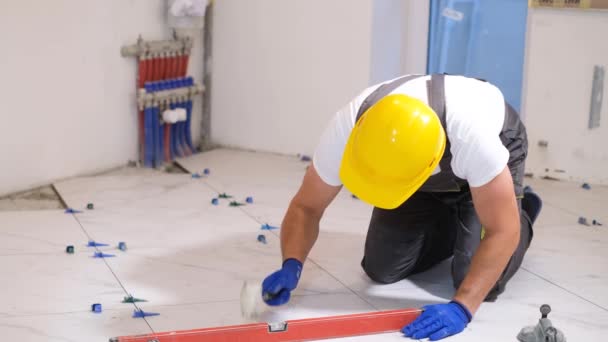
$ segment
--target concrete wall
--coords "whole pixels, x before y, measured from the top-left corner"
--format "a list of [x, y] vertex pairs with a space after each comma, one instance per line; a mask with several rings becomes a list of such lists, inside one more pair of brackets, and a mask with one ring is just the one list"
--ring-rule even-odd
[[[523, 111], [530, 141], [530, 155], [527, 165], [529, 170], [539, 176], [548, 175], [560, 178], [591, 182], [608, 183], [608, 104], [605, 99], [602, 109], [600, 127], [592, 130], [588, 129], [593, 70], [594, 65], [602, 65], [608, 69], [608, 44], [606, 44], [606, 32], [608, 32], [608, 11], [557, 10], [551, 9], [531, 9], [529, 15], [523, 99]], [[538, 146], [538, 140], [548, 140], [548, 148]], [[607, 98], [608, 87], [604, 87], [604, 99]]]
[[[0, 39], [2, 46], [0, 65], [2, 103], [0, 131], [0, 164], [3, 168], [0, 174], [0, 195], [48, 183], [54, 180], [98, 171], [122, 165], [137, 158], [137, 126], [135, 104], [135, 91], [136, 63], [134, 58], [121, 58], [120, 51], [121, 44], [132, 44], [140, 33], [147, 39], [169, 39], [171, 30], [166, 26], [165, 0], [64, 0], [46, 1], [22, 0], [0, 2]], [[195, 45], [189, 71], [199, 80], [202, 73], [202, 44], [199, 38], [195, 38]], [[199, 138], [200, 102], [195, 104], [193, 128], [195, 138]]]

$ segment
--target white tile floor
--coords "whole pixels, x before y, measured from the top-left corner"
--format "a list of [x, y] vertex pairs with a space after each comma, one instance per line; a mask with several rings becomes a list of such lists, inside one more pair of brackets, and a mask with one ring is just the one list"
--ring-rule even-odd
[[[188, 174], [165, 174], [146, 171], [78, 178], [54, 185], [69, 206], [83, 210], [90, 201], [96, 208], [72, 216], [57, 210], [0, 212], [0, 266], [3, 270], [4, 290], [0, 295], [0, 336], [13, 341], [107, 341], [109, 337], [243, 323], [238, 299], [243, 280], [260, 280], [280, 264], [278, 232], [260, 232], [261, 223], [279, 226], [290, 199], [298, 188], [307, 165], [294, 157], [226, 150], [216, 150], [179, 161], [191, 173], [210, 168], [211, 176], [195, 180]], [[539, 316], [538, 307], [545, 302], [553, 306], [552, 319], [571, 341], [602, 341], [608, 331], [608, 226], [586, 227], [577, 224], [578, 215], [608, 223], [608, 188], [596, 186], [591, 190], [582, 190], [579, 184], [539, 180], [527, 180], [545, 199], [545, 208], [535, 228], [535, 238], [522, 267], [497, 302], [484, 304], [465, 332], [446, 341], [512, 341], [523, 326], [535, 324]], [[343, 191], [327, 212], [322, 222], [322, 231], [305, 267], [300, 285], [289, 305], [263, 313], [261, 320], [273, 321], [419, 306], [448, 300], [453, 293], [447, 261], [427, 272], [392, 285], [376, 285], [367, 278], [359, 266], [371, 208]], [[137, 306], [162, 315], [145, 319], [130, 318], [135, 305], [119, 303], [127, 292], [149, 301]], [[227, 199], [214, 206], [209, 202], [219, 192], [226, 192], [240, 201], [252, 195], [255, 203], [239, 208], [229, 207]], [[111, 244], [100, 249], [117, 256], [106, 260], [91, 258], [93, 251], [84, 246], [89, 239]], [[406, 341], [399, 333], [342, 339], [346, 341]], [[104, 310], [100, 315], [88, 311], [91, 303], [102, 303]], [[76, 253], [70, 256], [63, 251], [68, 244], [76, 245]], [[125, 253], [116, 249], [118, 241], [125, 241], [129, 248]], [[258, 233], [266, 234], [267, 244], [256, 242]]]

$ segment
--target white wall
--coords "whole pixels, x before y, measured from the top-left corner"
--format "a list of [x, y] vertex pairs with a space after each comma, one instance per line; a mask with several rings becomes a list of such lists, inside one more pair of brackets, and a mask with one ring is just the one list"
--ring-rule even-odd
[[[608, 30], [608, 11], [555, 10], [551, 9], [531, 9], [529, 13], [523, 104], [523, 111], [530, 141], [530, 153], [526, 167], [538, 176], [544, 175], [547, 167], [550, 171], [546, 174], [557, 177], [582, 181], [608, 183], [608, 101], [603, 102], [600, 127], [592, 130], [587, 129], [589, 115], [593, 70], [594, 64], [602, 65], [608, 69], [608, 44], [606, 44], [606, 34]], [[538, 147], [538, 140], [548, 140], [548, 148]], [[608, 99], [608, 82], [604, 89], [604, 99]], [[555, 173], [555, 169], [565, 170], [567, 173]]]
[[254, 1], [222, 0], [215, 3], [213, 37], [213, 67], [211, 131], [213, 143], [257, 150], [292, 154], [299, 153], [312, 154], [322, 131], [336, 111], [367, 86], [406, 73], [424, 73], [426, 69], [426, 58], [429, 0], [331, 0], [258, 0]]
[[404, 30], [403, 34], [402, 57], [402, 74], [425, 74], [427, 70], [428, 36], [429, 30], [430, 0], [406, 0], [403, 5], [404, 11], [404, 15], [402, 29]]
[[404, 49], [403, 50], [406, 21], [404, 19], [406, 11], [406, 5], [410, 2], [401, 0], [375, 0], [373, 4], [372, 25], [371, 67], [370, 84], [376, 84], [397, 77], [401, 75]]
[[[169, 39], [171, 30], [166, 27], [165, 4], [164, 0], [57, 0], [51, 1], [21, 0], [0, 2], [0, 40], [3, 49], [0, 55], [1, 94], [0, 155], [0, 194], [7, 193], [45, 184], [57, 179], [98, 171], [122, 165], [137, 158], [137, 123], [135, 105], [135, 91], [136, 63], [134, 58], [123, 58], [120, 54], [121, 45], [134, 43], [140, 33], [147, 39]], [[199, 81], [202, 74], [202, 44], [199, 38], [195, 38], [195, 45], [189, 71]], [[199, 138], [200, 102], [195, 104], [193, 137]]]
[[234, 0], [215, 1], [213, 37], [213, 61], [211, 133], [213, 141], [219, 144], [280, 153], [312, 153], [323, 128], [338, 109], [368, 85], [370, 80], [372, 0], [288, 0], [258, 0], [254, 1]]

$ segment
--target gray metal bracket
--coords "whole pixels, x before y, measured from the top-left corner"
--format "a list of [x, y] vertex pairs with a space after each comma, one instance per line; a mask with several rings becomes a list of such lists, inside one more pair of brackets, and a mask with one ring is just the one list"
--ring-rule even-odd
[[524, 327], [517, 336], [518, 341], [523, 342], [566, 342], [566, 338], [562, 332], [553, 326], [551, 321], [547, 318], [551, 310], [550, 305], [545, 304], [540, 307], [541, 314], [541, 318], [536, 326], [532, 326]]
[[150, 107], [155, 106], [160, 103], [176, 101], [175, 100], [192, 98], [193, 96], [204, 93], [205, 89], [201, 84], [196, 83], [192, 86], [160, 91], [148, 93], [143, 88], [139, 90], [137, 100], [139, 109], [142, 110], [146, 107]]
[[150, 55], [168, 55], [172, 53], [175, 54], [190, 54], [193, 44], [191, 37], [186, 36], [179, 39], [169, 40], [145, 41], [140, 35], [136, 44], [123, 46], [121, 48], [121, 55], [124, 57], [138, 57]]

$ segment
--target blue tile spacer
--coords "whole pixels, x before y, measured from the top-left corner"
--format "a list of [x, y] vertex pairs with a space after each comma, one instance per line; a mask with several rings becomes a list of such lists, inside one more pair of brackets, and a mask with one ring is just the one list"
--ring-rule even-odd
[[108, 254], [101, 252], [95, 252], [93, 256], [95, 258], [101, 258], [114, 257], [116, 256], [112, 254]]
[[257, 241], [263, 243], [263, 244], [267, 244], [267, 243], [265, 235], [261, 234], [257, 236]]
[[73, 214], [82, 213], [82, 211], [73, 209], [74, 208], [67, 208], [65, 211], [66, 214]]
[[102, 305], [100, 303], [96, 303], [91, 305], [91, 311], [97, 313], [101, 313], [102, 311]]
[[246, 198], [246, 202], [250, 204], [254, 203], [253, 202], [253, 197], [250, 196]]
[[210, 173], [210, 169], [206, 168], [205, 168], [203, 172], [205, 175], [209, 175]]
[[102, 247], [109, 246], [109, 244], [99, 243], [92, 240], [91, 240], [87, 242], [87, 247]]
[[279, 227], [269, 225], [269, 224], [266, 223], [261, 226], [261, 230], [272, 230], [279, 229]]
[[219, 204], [219, 200], [217, 198], [213, 198], [211, 201], [211, 202], [213, 205], [217, 205]]
[[160, 313], [146, 312], [140, 309], [135, 309], [132, 317], [135, 318], [143, 318], [152, 316], [156, 316], [160, 315]]
[[126, 251], [127, 250], [127, 246], [125, 242], [119, 242], [118, 245], [118, 249], [122, 251]]

